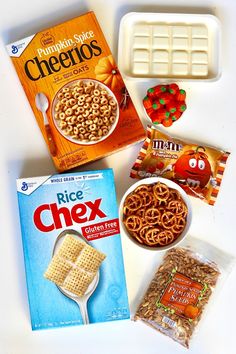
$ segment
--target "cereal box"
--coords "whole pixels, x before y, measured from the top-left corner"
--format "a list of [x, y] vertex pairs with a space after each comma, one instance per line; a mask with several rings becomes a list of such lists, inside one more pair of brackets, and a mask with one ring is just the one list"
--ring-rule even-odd
[[145, 138], [145, 133], [121, 76], [93, 11], [81, 16], [18, 41], [7, 46], [8, 51], [29, 101], [37, 121], [48, 147], [56, 167], [61, 172], [107, 155]]
[[113, 173], [111, 169], [90, 172], [82, 172], [33, 178], [17, 179], [17, 188], [27, 283], [32, 328], [33, 330], [118, 320], [129, 318], [129, 310], [121, 244]]

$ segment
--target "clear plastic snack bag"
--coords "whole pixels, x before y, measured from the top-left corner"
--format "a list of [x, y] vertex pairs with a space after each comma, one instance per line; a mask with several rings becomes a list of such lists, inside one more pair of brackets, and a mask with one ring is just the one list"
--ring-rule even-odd
[[212, 295], [216, 288], [221, 289], [220, 285], [230, 271], [234, 262], [234, 257], [220, 250], [204, 241], [193, 238], [189, 238], [178, 247], [174, 247], [166, 252], [161, 264], [157, 270], [134, 316], [134, 320], [140, 320], [186, 347], [189, 348], [189, 342], [200, 320], [205, 315], [210, 301], [212, 301]]

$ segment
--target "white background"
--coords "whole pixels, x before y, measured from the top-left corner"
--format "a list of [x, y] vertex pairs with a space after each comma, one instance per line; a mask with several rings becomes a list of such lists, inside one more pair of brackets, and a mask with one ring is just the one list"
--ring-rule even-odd
[[[199, 200], [192, 199], [194, 214], [190, 234], [205, 240], [224, 250], [236, 255], [235, 227], [236, 193], [235, 183], [236, 121], [235, 117], [236, 105], [236, 19], [236, 2], [232, 0], [188, 0], [165, 1], [125, 0], [108, 1], [98, 0], [91, 1], [59, 0], [7, 0], [0, 3], [0, 166], [1, 170], [0, 220], [1, 224], [0, 241], [0, 354], [65, 354], [113, 354], [120, 353], [139, 354], [144, 353], [153, 354], [186, 353], [185, 349], [178, 344], [141, 323], [136, 323], [129, 321], [119, 321], [102, 324], [32, 332], [30, 325], [17, 201], [15, 183], [16, 178], [53, 174], [55, 170], [40, 132], [10, 60], [4, 48], [4, 44], [11, 42], [81, 14], [89, 10], [94, 10], [113, 53], [117, 59], [118, 28], [121, 17], [129, 11], [214, 13], [222, 22], [222, 77], [217, 82], [185, 82], [180, 85], [188, 91], [188, 108], [182, 117], [169, 131], [181, 137], [195, 140], [231, 151], [219, 196], [215, 206], [211, 207]], [[234, 269], [227, 280], [211, 310], [192, 343], [189, 353], [200, 354], [235, 354], [235, 327], [236, 309], [235, 294], [236, 270]], [[161, 257], [153, 252], [144, 251], [129, 241], [126, 236], [122, 234], [127, 280], [132, 314]], [[92, 164], [85, 166], [82, 170], [109, 167], [114, 167], [118, 198], [119, 202], [126, 189], [135, 181], [129, 178], [129, 171], [141, 145], [140, 144]], [[147, 88], [155, 84], [155, 80], [142, 81], [126, 82], [140, 116], [146, 124], [141, 105], [141, 100]]]

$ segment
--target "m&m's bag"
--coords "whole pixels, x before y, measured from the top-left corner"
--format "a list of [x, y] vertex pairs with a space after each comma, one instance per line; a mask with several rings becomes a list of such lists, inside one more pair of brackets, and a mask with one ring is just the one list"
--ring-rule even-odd
[[174, 138], [161, 132], [153, 126], [148, 128], [147, 133], [147, 137], [132, 168], [130, 176], [134, 178], [142, 179], [142, 178], [158, 176], [170, 179], [179, 184], [188, 194], [199, 198], [211, 205], [214, 205], [220, 188], [229, 152], [222, 151], [205, 145], [200, 145]]

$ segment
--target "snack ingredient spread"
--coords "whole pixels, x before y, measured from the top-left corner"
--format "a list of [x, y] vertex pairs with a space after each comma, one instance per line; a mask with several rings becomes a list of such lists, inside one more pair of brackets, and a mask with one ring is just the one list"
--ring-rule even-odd
[[143, 105], [147, 113], [154, 125], [161, 124], [166, 127], [170, 126], [181, 117], [182, 113], [186, 110], [187, 107], [185, 102], [186, 96], [185, 90], [179, 88], [177, 84], [173, 83], [168, 85], [158, 85], [148, 89], [146, 95], [143, 100]]
[[177, 190], [170, 188], [163, 183], [158, 182], [155, 184], [146, 184], [139, 186], [127, 196], [124, 202], [123, 213], [123, 222], [127, 230], [132, 237], [140, 243], [152, 247], [160, 246], [165, 246], [175, 241], [185, 229], [188, 211], [187, 207], [180, 194]]
[[228, 271], [228, 267], [232, 264], [233, 258], [230, 256], [203, 241], [192, 238], [182, 247], [175, 247], [167, 251], [161, 264], [157, 270], [144, 297], [139, 305], [135, 315], [134, 320], [140, 320], [164, 334], [170, 337], [184, 346], [189, 348], [189, 342], [197, 325], [206, 309], [212, 293], [219, 281], [219, 276]]
[[189, 195], [197, 197], [212, 205], [215, 203], [221, 184], [225, 167], [230, 152], [224, 152], [208, 146], [200, 146], [196, 144], [180, 140], [167, 135], [152, 127], [148, 127], [147, 132], [147, 137], [141, 149], [138, 157], [132, 168], [130, 175], [131, 177], [140, 179], [145, 177], [156, 176], [161, 176], [172, 180], [180, 185]]
[[129, 145], [144, 139], [145, 133], [136, 111], [99, 25], [93, 11], [11, 44], [6, 47], [12, 60], [37, 121], [51, 154], [56, 167], [61, 172], [96, 159], [103, 157]]
[[[32, 329], [34, 330], [91, 323], [104, 322], [129, 318], [129, 310], [120, 235], [113, 171], [109, 169], [91, 172], [78, 172], [67, 174], [21, 179], [17, 179], [17, 190], [25, 264]], [[88, 315], [85, 316], [86, 302]]]

